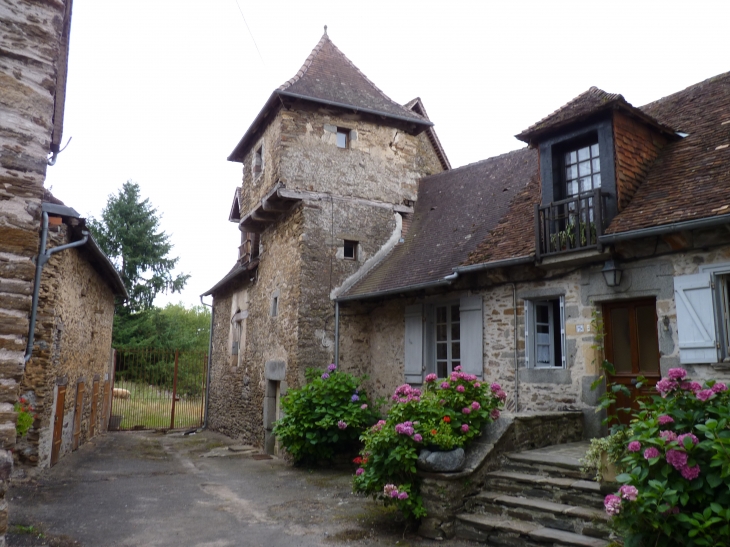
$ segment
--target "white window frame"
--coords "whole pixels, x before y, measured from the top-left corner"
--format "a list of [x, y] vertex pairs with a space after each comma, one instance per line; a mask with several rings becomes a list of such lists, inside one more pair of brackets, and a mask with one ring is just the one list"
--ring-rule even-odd
[[[563, 294], [558, 296], [529, 299], [524, 300], [525, 324], [525, 362], [527, 368], [535, 368], [551, 370], [559, 370], [567, 368], [565, 325], [565, 298]], [[551, 304], [549, 314], [550, 364], [537, 364], [537, 340], [536, 305], [555, 301], [559, 300], [559, 315], [557, 326]], [[555, 363], [555, 331], [558, 327], [560, 331], [561, 358], [560, 363]]]
[[[452, 327], [453, 323], [451, 313], [452, 306], [460, 306], [459, 300], [451, 301], [434, 304], [433, 335], [432, 341], [433, 345], [433, 369], [435, 373], [441, 377], [449, 376], [453, 371], [455, 360], [460, 366], [461, 360], [461, 311], [459, 321], [459, 340], [452, 340]], [[445, 308], [446, 312], [446, 341], [439, 341], [437, 337], [437, 331], [439, 324], [437, 319], [439, 308]], [[447, 351], [447, 357], [444, 359], [438, 359], [438, 343], [446, 343]], [[459, 342], [460, 353], [458, 358], [453, 358], [453, 343]], [[446, 374], [440, 375], [438, 371], [439, 362], [446, 364]]]

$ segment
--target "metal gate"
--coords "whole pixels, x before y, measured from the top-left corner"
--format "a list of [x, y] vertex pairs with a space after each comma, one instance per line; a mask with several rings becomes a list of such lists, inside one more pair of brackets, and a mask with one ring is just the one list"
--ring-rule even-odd
[[202, 426], [205, 403], [207, 354], [203, 352], [145, 349], [116, 349], [113, 385], [112, 410], [108, 430], [131, 430], [193, 428]]

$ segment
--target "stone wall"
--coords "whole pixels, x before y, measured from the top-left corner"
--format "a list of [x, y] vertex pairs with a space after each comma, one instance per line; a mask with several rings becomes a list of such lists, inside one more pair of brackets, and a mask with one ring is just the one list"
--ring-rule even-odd
[[[95, 434], [102, 430], [103, 420], [104, 382], [111, 378], [111, 344], [114, 310], [114, 293], [105, 280], [89, 262], [84, 247], [70, 249], [54, 254], [44, 268], [41, 284], [33, 358], [28, 363], [21, 385], [21, 394], [34, 404], [38, 417], [26, 438], [19, 441], [16, 451], [20, 464], [27, 470], [37, 467], [49, 467], [50, 461], [58, 382], [64, 382], [67, 386], [63, 419], [62, 443], [59, 458], [72, 451], [77, 384], [84, 381], [84, 392], [79, 442], [83, 445], [90, 437], [90, 423], [94, 378], [99, 380], [99, 395], [97, 400]], [[70, 242], [66, 226], [49, 227], [48, 249]]]
[[12, 406], [18, 398], [18, 385], [23, 373], [23, 357], [26, 344], [34, 270], [33, 257], [38, 253], [40, 206], [53, 127], [54, 97], [59, 69], [67, 60], [60, 54], [66, 4], [70, 1], [37, 2], [28, 0], [0, 3], [0, 119], [4, 121], [0, 126], [0, 385], [0, 435], [3, 441], [0, 450], [0, 546], [5, 544], [4, 535], [7, 528], [7, 506], [4, 495], [12, 467], [12, 459], [8, 449], [13, 447], [15, 416]]

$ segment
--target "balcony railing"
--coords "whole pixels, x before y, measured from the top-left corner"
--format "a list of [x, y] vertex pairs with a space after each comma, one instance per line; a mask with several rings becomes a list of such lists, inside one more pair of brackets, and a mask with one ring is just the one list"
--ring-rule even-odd
[[545, 205], [535, 205], [536, 256], [538, 260], [543, 257], [581, 250], [600, 249], [598, 239], [603, 233], [603, 224], [606, 195], [601, 193], [600, 188]]

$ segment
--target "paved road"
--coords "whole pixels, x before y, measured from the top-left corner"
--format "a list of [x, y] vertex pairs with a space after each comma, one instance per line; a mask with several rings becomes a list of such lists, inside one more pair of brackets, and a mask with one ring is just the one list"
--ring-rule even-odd
[[[439, 542], [420, 538], [406, 530], [395, 514], [369, 499], [351, 493], [350, 471], [312, 470], [291, 467], [279, 459], [255, 460], [250, 454], [234, 453], [226, 448], [236, 442], [226, 437], [208, 431], [189, 436], [143, 432], [108, 434], [95, 439], [42, 474], [37, 481], [15, 484], [8, 493], [11, 510], [11, 530], [26, 530], [16, 525], [32, 526], [45, 532], [46, 538], [33, 543], [28, 533], [9, 535], [9, 545], [82, 545], [87, 547], [126, 546], [191, 546], [202, 547], [263, 546], [270, 547], [359, 545], [363, 546], [410, 545], [429, 546]], [[475, 546], [468, 542], [445, 542], [450, 547]]]

